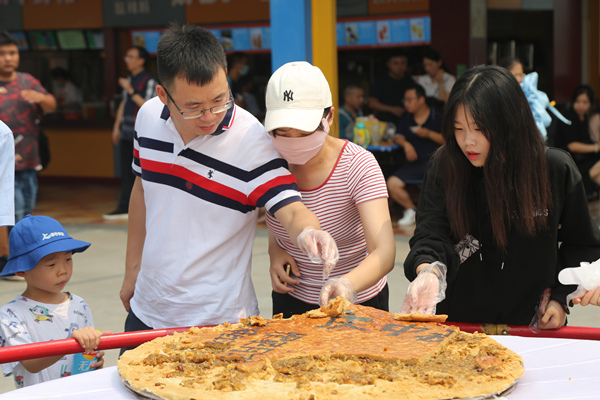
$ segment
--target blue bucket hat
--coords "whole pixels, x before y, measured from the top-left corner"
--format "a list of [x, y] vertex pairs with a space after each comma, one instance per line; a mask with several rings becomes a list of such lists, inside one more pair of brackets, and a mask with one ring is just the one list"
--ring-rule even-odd
[[61, 224], [53, 218], [46, 216], [34, 216], [28, 215], [16, 224], [10, 232], [9, 241], [9, 251], [10, 255], [8, 261], [0, 275], [1, 276], [32, 270], [39, 262], [46, 255], [58, 252], [70, 251], [76, 253], [85, 251], [92, 243], [76, 240], [70, 237]]

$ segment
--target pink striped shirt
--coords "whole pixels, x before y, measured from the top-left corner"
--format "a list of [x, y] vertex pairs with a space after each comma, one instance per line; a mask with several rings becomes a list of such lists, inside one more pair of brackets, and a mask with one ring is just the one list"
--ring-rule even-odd
[[[385, 181], [379, 165], [371, 153], [351, 142], [346, 142], [331, 174], [321, 186], [308, 190], [301, 190], [303, 202], [318, 218], [322, 229], [330, 233], [337, 243], [340, 255], [339, 262], [330, 274], [330, 278], [342, 276], [354, 269], [368, 254], [367, 246], [363, 228], [357, 205], [364, 202], [380, 198], [387, 198], [388, 194]], [[320, 290], [325, 282], [322, 275], [323, 265], [312, 263], [308, 257], [292, 244], [285, 230], [273, 216], [267, 213], [267, 226], [282, 248], [294, 258], [301, 272], [300, 284], [294, 286], [294, 291], [289, 295], [311, 304], [318, 304]], [[358, 304], [366, 301], [377, 295], [385, 286], [388, 278], [384, 277], [369, 289], [358, 293]]]

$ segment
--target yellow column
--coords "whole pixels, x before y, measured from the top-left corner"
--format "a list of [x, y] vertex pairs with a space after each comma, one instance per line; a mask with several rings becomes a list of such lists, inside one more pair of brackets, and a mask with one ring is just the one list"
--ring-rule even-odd
[[312, 28], [312, 40], [313, 64], [322, 70], [329, 83], [332, 95], [333, 105], [336, 109], [334, 126], [331, 132], [333, 136], [339, 137], [339, 126], [338, 113], [339, 105], [338, 92], [339, 94], [338, 75], [337, 40], [336, 35], [336, 0], [311, 0]]

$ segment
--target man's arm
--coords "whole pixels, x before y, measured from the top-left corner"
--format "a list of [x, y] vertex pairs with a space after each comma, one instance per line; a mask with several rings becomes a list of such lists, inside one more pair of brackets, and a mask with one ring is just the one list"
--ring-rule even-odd
[[307, 229], [313, 229], [320, 230], [320, 224], [315, 214], [311, 211], [301, 202], [297, 201], [298, 202], [291, 203], [281, 208], [275, 212], [275, 216], [287, 232], [293, 244], [298, 246], [297, 239], [301, 232]]
[[339, 254], [336, 243], [329, 233], [320, 230], [320, 225], [315, 214], [308, 210], [304, 204], [300, 202], [294, 202], [283, 207], [275, 212], [275, 216], [286, 230], [292, 242], [315, 263], [323, 264], [323, 278], [326, 279], [339, 260]]
[[136, 92], [130, 80], [126, 78], [120, 78], [119, 81], [120, 86], [123, 88], [135, 103], [138, 107], [140, 107], [146, 102], [146, 98], [138, 93]]
[[57, 107], [56, 98], [51, 94], [45, 94], [41, 92], [34, 90], [21, 90], [21, 96], [27, 101], [31, 103], [39, 104], [45, 114], [51, 113], [55, 111]]
[[140, 270], [142, 255], [146, 232], [145, 228], [146, 214], [144, 195], [141, 178], [136, 176], [130, 199], [128, 225], [128, 232], [126, 258], [125, 275], [120, 294], [120, 297], [127, 312], [130, 312], [130, 301], [133, 296], [138, 274]]
[[393, 114], [399, 117], [403, 115], [404, 111], [405, 111], [403, 107], [399, 106], [395, 106], [387, 105], [381, 102], [375, 97], [369, 97], [369, 106], [373, 111], [378, 112], [388, 112]]
[[124, 110], [124, 106], [125, 102], [123, 101], [122, 101], [119, 106], [116, 113], [115, 120], [113, 127], [112, 136], [112, 140], [114, 145], [118, 145], [119, 144], [120, 136], [120, 128], [122, 121]]

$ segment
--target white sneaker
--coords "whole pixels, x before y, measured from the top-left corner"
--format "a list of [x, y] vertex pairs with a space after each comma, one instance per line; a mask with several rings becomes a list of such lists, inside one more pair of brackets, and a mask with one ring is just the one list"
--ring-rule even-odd
[[128, 220], [128, 213], [129, 212], [125, 211], [116, 210], [109, 213], [103, 215], [103, 219], [106, 220]]
[[416, 220], [415, 215], [416, 217], [416, 211], [413, 209], [406, 209], [404, 212], [403, 217], [397, 221], [398, 226], [409, 226], [415, 224]]

